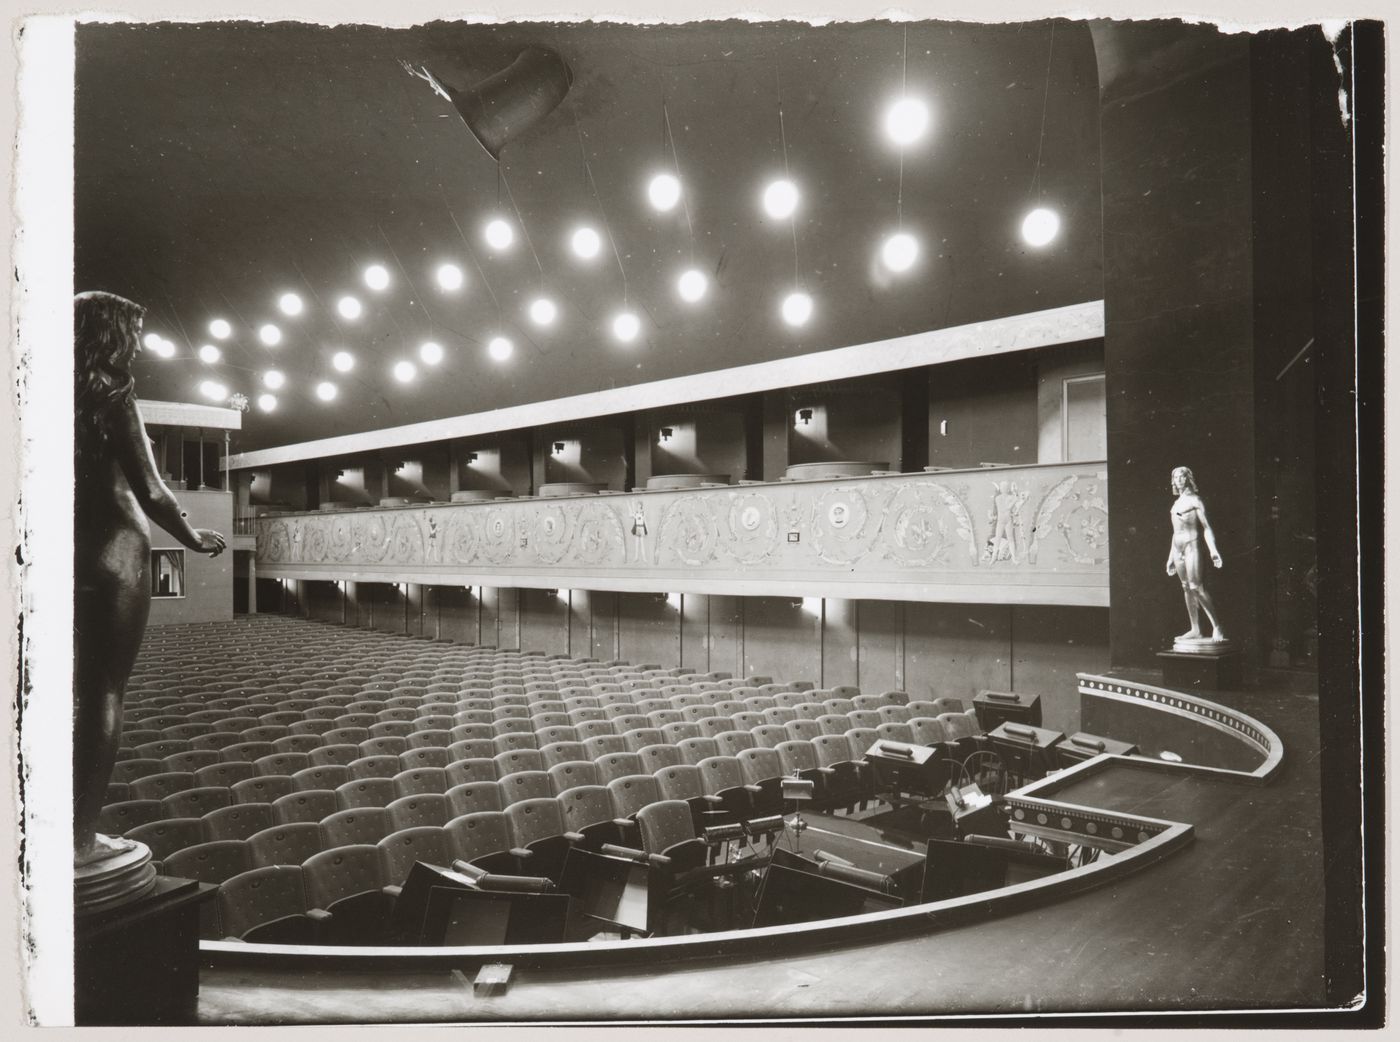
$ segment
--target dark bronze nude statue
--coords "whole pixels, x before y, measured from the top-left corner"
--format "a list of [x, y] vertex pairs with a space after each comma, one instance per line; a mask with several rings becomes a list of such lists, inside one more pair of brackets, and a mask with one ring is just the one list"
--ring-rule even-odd
[[149, 517], [187, 548], [216, 557], [225, 548], [225, 538], [216, 531], [193, 529], [158, 473], [136, 402], [131, 365], [140, 347], [143, 307], [116, 295], [90, 291], [75, 297], [75, 528], [74, 532], [75, 628], [74, 729], [73, 758], [75, 864], [84, 865], [124, 853], [134, 846], [131, 841], [97, 834], [97, 825], [119, 744], [124, 690], [143, 638], [151, 600]]

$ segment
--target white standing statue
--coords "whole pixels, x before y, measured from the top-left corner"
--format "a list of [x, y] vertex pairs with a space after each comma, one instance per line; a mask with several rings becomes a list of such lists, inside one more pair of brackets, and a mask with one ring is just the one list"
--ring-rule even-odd
[[[1172, 491], [1177, 497], [1171, 509], [1172, 537], [1166, 568], [1167, 574], [1177, 576], [1181, 583], [1190, 622], [1190, 630], [1174, 639], [1174, 650], [1181, 652], [1217, 652], [1225, 650], [1230, 644], [1219, 622], [1216, 605], [1206, 588], [1199, 544], [1204, 540], [1212, 565], [1219, 570], [1223, 564], [1207, 514], [1190, 468], [1177, 466], [1172, 473]], [[1203, 608], [1213, 631], [1208, 637], [1201, 634], [1200, 613]]]

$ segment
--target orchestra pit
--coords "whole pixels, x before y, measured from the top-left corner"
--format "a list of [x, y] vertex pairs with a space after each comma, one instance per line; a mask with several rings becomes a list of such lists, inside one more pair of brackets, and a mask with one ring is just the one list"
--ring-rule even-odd
[[[145, 308], [132, 375], [150, 466], [121, 474], [153, 519], [139, 600], [150, 603], [90, 848], [77, 821], [75, 1015], [79, 1024], [716, 1021], [1337, 1010], [1365, 991], [1359, 834], [1362, 738], [1354, 640], [1357, 471], [1347, 402], [1355, 380], [1353, 187], [1367, 172], [1365, 91], [1337, 118], [1339, 71], [1380, 54], [1370, 27], [1223, 33], [1203, 24], [1059, 20], [1024, 23], [432, 23], [410, 28], [243, 23], [79, 24], [75, 31], [75, 290], [115, 293]], [[159, 485], [184, 513], [166, 524]]]

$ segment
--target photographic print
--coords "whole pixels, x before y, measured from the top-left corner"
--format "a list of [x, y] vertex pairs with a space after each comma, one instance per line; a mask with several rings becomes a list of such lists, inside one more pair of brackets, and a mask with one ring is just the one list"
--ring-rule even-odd
[[[1382, 25], [1369, 21], [1244, 30], [1167, 19], [697, 19], [434, 21], [402, 26], [247, 20], [72, 20], [21, 34], [23, 96], [71, 108], [71, 139], [39, 144], [37, 107], [21, 125], [20, 372], [25, 463], [23, 589], [20, 711], [27, 912], [32, 1017], [82, 1025], [879, 1022], [1131, 1023], [1142, 1014], [1359, 1024], [1380, 1014], [1362, 923], [1378, 913], [1380, 864], [1361, 874], [1380, 783], [1375, 631], [1360, 625], [1380, 586], [1366, 514], [1379, 502], [1379, 317]], [[47, 175], [71, 189], [71, 208], [24, 209]], [[41, 251], [71, 243], [71, 282]], [[67, 740], [71, 683], [72, 765], [42, 755]]]

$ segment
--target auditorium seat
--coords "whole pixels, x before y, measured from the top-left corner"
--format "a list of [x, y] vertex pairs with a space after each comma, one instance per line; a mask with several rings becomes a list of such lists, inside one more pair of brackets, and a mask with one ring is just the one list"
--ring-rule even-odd
[[696, 723], [682, 721], [664, 724], [661, 729], [667, 742], [674, 744], [679, 744], [692, 739], [706, 741], [710, 740], [702, 738], [700, 728]]
[[383, 777], [371, 777], [351, 780], [336, 788], [337, 800], [340, 809], [348, 809], [358, 807], [384, 807], [395, 798], [394, 786], [391, 778]]
[[453, 853], [447, 831], [442, 826], [421, 826], [392, 832], [376, 843], [379, 850], [388, 892], [397, 895], [415, 862], [420, 861], [445, 867], [451, 864]]
[[861, 763], [851, 760], [849, 744], [844, 735], [819, 735], [810, 741], [819, 768], [830, 769], [831, 774], [826, 775], [826, 791], [830, 801], [834, 806], [851, 807], [863, 798]]
[[697, 766], [704, 793], [708, 796], [718, 797], [723, 808], [740, 820], [745, 820], [753, 816], [753, 797], [758, 794], [758, 787], [748, 783], [744, 777], [742, 763], [736, 757], [715, 755], [700, 761]]
[[385, 756], [390, 756], [397, 759], [398, 755], [407, 749], [407, 738], [402, 736], [385, 736], [381, 737], [371, 737], [358, 744], [363, 757], [371, 758]]
[[667, 736], [662, 729], [651, 727], [641, 727], [626, 731], [621, 736], [626, 744], [627, 751], [638, 752], [644, 747], [653, 745], [669, 743], [674, 744]]
[[165, 874], [173, 877], [191, 879], [206, 883], [221, 884], [227, 879], [252, 867], [250, 852], [246, 840], [225, 840], [208, 841], [185, 848], [170, 855], [163, 863]]
[[179, 752], [193, 748], [188, 739], [159, 739], [145, 742], [138, 745], [131, 743], [137, 758], [150, 758], [161, 759]]
[[229, 880], [220, 888], [217, 900], [223, 937], [255, 943], [286, 944], [311, 944], [316, 943], [321, 915], [312, 915], [307, 904], [300, 865], [278, 865], [248, 870]]
[[397, 754], [380, 753], [382, 754], [363, 755], [346, 765], [349, 777], [353, 779], [380, 778], [390, 779], [401, 771], [402, 767]]
[[751, 732], [756, 746], [775, 748], [782, 742], [790, 740], [790, 736], [784, 726], [779, 724], [763, 724], [754, 728]]
[[253, 761], [256, 772], [260, 775], [284, 775], [291, 776], [299, 771], [312, 765], [308, 753], [275, 752], [269, 755], [261, 757]]
[[536, 771], [546, 769], [542, 753], [532, 747], [499, 752], [492, 758], [495, 765], [497, 779], [518, 771]]
[[297, 790], [310, 790], [333, 789], [351, 779], [348, 767], [341, 765], [310, 765], [290, 774]]
[[604, 735], [590, 738], [583, 742], [586, 755], [596, 761], [604, 756], [628, 752], [627, 743], [621, 735]]
[[632, 730], [651, 728], [652, 724], [646, 715], [633, 711], [629, 711], [616, 714], [610, 718], [614, 734], [621, 736]]
[[447, 796], [440, 793], [420, 793], [402, 796], [390, 802], [386, 807], [393, 832], [423, 826], [443, 826], [452, 815]]
[[226, 761], [243, 761], [255, 763], [259, 758], [273, 754], [277, 751], [270, 741], [260, 741], [243, 739], [236, 743], [225, 746], [219, 750], [220, 758]]
[[570, 760], [550, 765], [547, 770], [555, 795], [575, 786], [600, 784], [596, 764], [590, 760]]
[[503, 811], [484, 811], [459, 816], [449, 821], [445, 827], [454, 857], [492, 872], [512, 874], [520, 869], [516, 860], [510, 853], [511, 841], [508, 821]]
[[551, 797], [529, 799], [508, 805], [504, 811], [510, 831], [511, 852], [521, 863], [522, 871], [530, 875], [546, 877], [558, 883], [569, 845], [559, 803]]
[[120, 761], [112, 770], [112, 780], [129, 783], [134, 781], [138, 778], [144, 778], [154, 774], [166, 774], [166, 767], [164, 762], [153, 757], [147, 757]]
[[678, 800], [687, 803], [692, 815], [694, 827], [698, 830], [704, 821], [705, 812], [721, 808], [723, 802], [719, 797], [707, 793], [699, 767], [691, 764], [682, 764], [663, 768], [655, 773], [659, 798], [665, 800]]
[[220, 762], [220, 758], [218, 752], [214, 750], [205, 750], [187, 749], [163, 758], [162, 762], [165, 766], [165, 770], [171, 772], [194, 772], [203, 767]]
[[361, 807], [338, 811], [322, 819], [321, 824], [324, 839], [328, 848], [355, 844], [376, 843], [392, 831], [387, 811], [381, 807]]
[[206, 840], [203, 821], [198, 818], [187, 817], [158, 820], [135, 826], [126, 831], [125, 837], [145, 844], [151, 851], [153, 859], [160, 863], [177, 851], [200, 844]]
[[761, 712], [746, 710], [731, 714], [735, 729], [752, 732], [761, 726], [767, 726]]
[[604, 783], [612, 802], [615, 820], [632, 819], [640, 808], [661, 798], [658, 780], [651, 775], [637, 774], [614, 779]]
[[557, 797], [565, 829], [575, 843], [588, 849], [596, 850], [605, 843], [616, 843], [622, 838], [618, 827], [613, 820], [612, 802], [607, 788], [597, 785], [579, 785], [560, 792]]
[[493, 742], [488, 739], [470, 739], [453, 742], [448, 748], [449, 759], [453, 762], [471, 759], [491, 759], [496, 752]]
[[909, 725], [913, 738], [914, 743], [923, 746], [932, 746], [946, 742], [950, 740], [943, 723], [936, 718], [925, 716], [916, 716], [909, 721]]
[[503, 775], [498, 782], [504, 808], [508, 809], [512, 804], [528, 800], [553, 797], [555, 793], [550, 774], [539, 770], [526, 770]]
[[307, 755], [312, 749], [319, 748], [323, 743], [322, 738], [318, 735], [292, 733], [288, 735], [274, 740], [272, 745], [278, 754]]
[[615, 779], [644, 773], [640, 759], [636, 753], [624, 752], [607, 753], [594, 759], [597, 770], [597, 776], [600, 784], [607, 784]]
[[729, 731], [735, 730], [736, 726], [732, 718], [728, 716], [718, 715], [700, 719], [697, 723], [701, 737], [712, 738]]
[[832, 791], [830, 782], [834, 775], [834, 769], [821, 767], [815, 749], [810, 741], [785, 741], [776, 747], [784, 773], [790, 776], [795, 775], [800, 778], [814, 782], [813, 802], [817, 806], [827, 806], [836, 801], [837, 795]]
[[845, 716], [858, 710], [855, 704], [852, 700], [845, 698], [831, 698], [823, 701], [822, 703], [826, 708], [827, 713], [835, 714]]
[[700, 737], [689, 737], [677, 742], [677, 748], [684, 762], [693, 765], [708, 757], [719, 755], [719, 749], [716, 739]]
[[438, 767], [423, 767], [400, 771], [392, 777], [395, 792], [399, 796], [405, 796], [426, 793], [444, 793], [448, 787], [446, 769]]
[[501, 793], [501, 784], [493, 779], [489, 781], [464, 782], [460, 785], [455, 785], [446, 791], [447, 803], [451, 817], [458, 818], [465, 814], [474, 814], [489, 810], [504, 810], [505, 800]]
[[370, 738], [367, 727], [355, 727], [337, 726], [337, 728], [327, 732], [322, 736], [324, 745], [352, 745], [357, 747], [363, 742]]
[[578, 722], [575, 727], [580, 739], [586, 742], [599, 738], [612, 738], [617, 737], [614, 721], [597, 719]]
[[233, 803], [207, 811], [200, 819], [204, 830], [204, 842], [210, 843], [223, 839], [246, 839], [253, 834], [272, 825], [274, 819], [271, 805], [264, 803]]
[[642, 772], [654, 774], [664, 767], [677, 766], [685, 762], [681, 750], [675, 746], [663, 743], [648, 745], [637, 750]]
[[318, 821], [336, 812], [340, 807], [333, 785], [326, 788], [299, 790], [274, 800], [271, 805], [274, 822], [278, 824], [287, 824], [310, 821]]
[[311, 907], [328, 913], [330, 918], [323, 921], [322, 938], [325, 943], [340, 945], [381, 945], [389, 942], [390, 917], [394, 903], [384, 889], [388, 882], [378, 847], [373, 843], [355, 843], [336, 846], [309, 857], [301, 866], [307, 902]]
[[247, 838], [249, 854], [254, 867], [265, 867], [273, 865], [298, 865], [324, 848], [325, 843], [320, 824], [315, 822], [297, 822], [272, 825]]
[[160, 773], [143, 776], [130, 782], [130, 792], [133, 799], [142, 800], [160, 800], [169, 795], [196, 787], [193, 773], [186, 771], [167, 771]]
[[587, 759], [586, 749], [581, 742], [573, 741], [560, 741], [543, 745], [540, 751], [547, 770], [558, 764]]
[[773, 748], [755, 747], [739, 751], [735, 757], [739, 762], [745, 783], [758, 788], [758, 792], [750, 791], [752, 813], [757, 817], [781, 813], [792, 808], [786, 806], [782, 798], [781, 783], [784, 772], [779, 755]]
[[980, 744], [978, 740], [979, 730], [975, 719], [967, 712], [950, 712], [941, 714], [936, 719], [943, 726], [948, 741], [956, 744], [963, 756], [969, 755], [979, 749]]
[[194, 737], [188, 741], [191, 749], [207, 749], [219, 752], [228, 747], [242, 742], [242, 736], [238, 732], [218, 731]]
[[703, 866], [706, 859], [707, 846], [697, 838], [690, 809], [685, 802], [675, 800], [668, 800], [648, 805], [640, 810], [637, 817], [642, 848], [646, 853], [664, 856], [670, 861], [666, 871], [673, 876]]
[[811, 740], [823, 733], [821, 725], [813, 720], [799, 718], [789, 721], [783, 725], [789, 737], [794, 740]]
[[963, 713], [967, 711], [964, 702], [960, 699], [949, 697], [942, 696], [932, 699], [933, 704], [938, 708], [938, 712], [932, 715], [938, 716], [944, 713]]
[[538, 751], [539, 741], [531, 730], [530, 732], [515, 732], [498, 735], [491, 741], [497, 755], [513, 751], [526, 750]]
[[[717, 709], [710, 703], [685, 705], [681, 710], [685, 722], [700, 724], [705, 720], [720, 715]], [[703, 696], [695, 695], [694, 698], [703, 698]]]
[[914, 739], [911, 727], [908, 723], [898, 722], [882, 722], [876, 729], [878, 736], [883, 739], [909, 744], [914, 744]]
[[525, 717], [509, 717], [495, 720], [492, 725], [493, 738], [506, 735], [522, 734], [535, 735], [535, 727], [532, 721]]
[[921, 717], [935, 718], [941, 713], [949, 710], [939, 708], [934, 701], [927, 700], [912, 700], [904, 707], [907, 711], [910, 719]]
[[420, 729], [407, 737], [407, 750], [438, 748], [445, 750], [454, 742], [450, 729], [442, 728]]
[[480, 757], [457, 760], [451, 763], [445, 768], [447, 781], [449, 788], [459, 784], [480, 781], [495, 781], [497, 777], [497, 766], [493, 759]]
[[332, 743], [328, 741], [324, 745], [307, 753], [312, 765], [334, 765], [347, 766], [360, 756], [358, 746], [346, 743]]
[[311, 737], [317, 739], [318, 743], [326, 732], [333, 729], [335, 725], [331, 719], [308, 717], [293, 723], [289, 725], [290, 737]]

